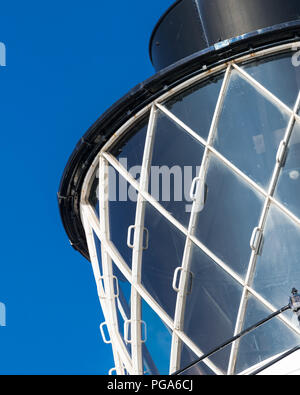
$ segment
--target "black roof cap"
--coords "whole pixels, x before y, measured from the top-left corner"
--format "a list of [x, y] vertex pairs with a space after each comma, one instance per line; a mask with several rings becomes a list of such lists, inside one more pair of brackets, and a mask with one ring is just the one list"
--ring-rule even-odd
[[171, 6], [158, 22], [152, 34], [150, 42], [150, 57], [154, 67], [158, 71], [188, 56], [214, 45], [219, 42], [272, 26], [300, 19], [300, 0], [178, 0]]

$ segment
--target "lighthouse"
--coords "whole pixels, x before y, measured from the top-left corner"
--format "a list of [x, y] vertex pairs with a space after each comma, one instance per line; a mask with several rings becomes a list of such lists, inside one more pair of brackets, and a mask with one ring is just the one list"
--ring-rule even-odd
[[[133, 89], [110, 108], [87, 130], [73, 151], [63, 173], [58, 194], [60, 214], [71, 245], [90, 261], [105, 321], [98, 324], [103, 341], [111, 345], [115, 363], [108, 374], [173, 374], [190, 365], [185, 374], [214, 375], [288, 374], [300, 373], [299, 328], [297, 317], [290, 308], [242, 337], [236, 337], [245, 329], [273, 314], [287, 304], [290, 293], [300, 282], [300, 40], [300, 2], [295, 0], [178, 0], [165, 12], [154, 29], [149, 44], [150, 58], [156, 73]], [[229, 339], [235, 339], [225, 347], [197, 363], [192, 363]]]

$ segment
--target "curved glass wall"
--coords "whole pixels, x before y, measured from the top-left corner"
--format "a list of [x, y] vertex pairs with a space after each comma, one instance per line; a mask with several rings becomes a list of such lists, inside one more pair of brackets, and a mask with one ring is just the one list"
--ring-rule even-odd
[[[110, 259], [114, 262], [112, 274], [103, 269], [103, 279], [113, 277], [109, 306], [113, 309], [115, 304], [118, 325], [106, 320], [112, 343], [117, 342], [120, 336], [126, 348], [115, 352], [117, 373], [166, 374], [181, 369], [251, 325], [286, 305], [293, 287], [300, 287], [300, 202], [300, 125], [299, 108], [300, 68], [293, 65], [293, 52], [288, 48], [276, 55], [276, 47], [260, 57], [240, 60], [200, 74], [150, 105], [120, 130], [98, 155], [93, 174], [86, 181], [90, 187], [83, 203], [88, 208], [82, 213], [101, 241], [102, 255], [98, 252], [99, 266], [103, 268]], [[300, 329], [292, 313], [285, 313], [188, 370], [185, 374], [243, 374], [299, 344]]]

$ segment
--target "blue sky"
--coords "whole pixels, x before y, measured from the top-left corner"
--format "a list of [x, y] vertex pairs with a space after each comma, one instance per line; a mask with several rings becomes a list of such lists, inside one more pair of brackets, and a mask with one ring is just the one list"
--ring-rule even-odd
[[2, 172], [1, 215], [0, 302], [5, 303], [7, 315], [7, 327], [0, 327], [0, 374], [106, 374], [113, 365], [110, 346], [103, 343], [99, 331], [99, 324], [103, 321], [89, 262], [71, 248], [60, 220], [56, 196], [62, 172], [75, 145], [91, 124], [111, 105], [137, 84], [155, 73], [148, 57], [148, 41], [156, 22], [174, 0], [159, 0], [145, 1], [137, 0], [106, 2], [97, 0], [75, 1], [13, 1], [1, 2], [0, 17], [0, 42], [5, 43], [7, 54], [6, 67], [0, 67], [1, 104], [0, 108], [1, 152], [0, 160]]

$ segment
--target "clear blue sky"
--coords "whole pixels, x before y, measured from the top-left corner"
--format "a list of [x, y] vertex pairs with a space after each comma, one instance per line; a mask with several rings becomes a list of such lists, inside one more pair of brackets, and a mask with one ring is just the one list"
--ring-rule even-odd
[[60, 220], [56, 196], [62, 172], [75, 145], [91, 124], [111, 105], [137, 84], [154, 74], [148, 55], [148, 42], [155, 23], [165, 10], [172, 4], [174, 0], [141, 0], [117, 1], [86, 0], [18, 1], [13, 0], [0, 3], [0, 41], [5, 44], [7, 52], [7, 66], [0, 69], [1, 186], [1, 233], [0, 302], [5, 303], [7, 311], [7, 327], [0, 327], [0, 374], [106, 374], [113, 365], [110, 346], [103, 344], [99, 331], [102, 316], [89, 262], [71, 248]]

